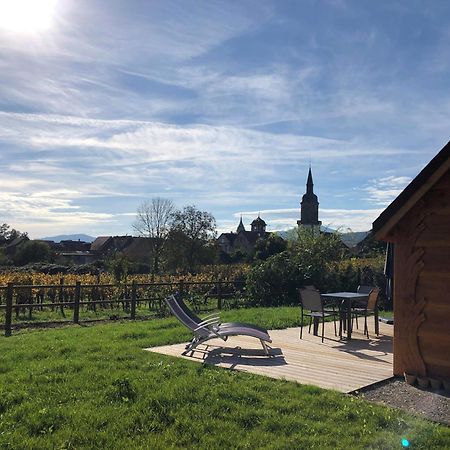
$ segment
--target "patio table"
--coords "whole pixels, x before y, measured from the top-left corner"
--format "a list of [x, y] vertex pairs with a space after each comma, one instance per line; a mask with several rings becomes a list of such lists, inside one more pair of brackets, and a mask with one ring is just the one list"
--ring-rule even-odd
[[321, 294], [322, 298], [329, 300], [340, 301], [345, 301], [346, 307], [347, 334], [347, 339], [351, 339], [352, 328], [351, 323], [351, 307], [353, 302], [364, 300], [368, 300], [368, 294], [359, 293], [351, 292], [337, 292], [335, 293]]

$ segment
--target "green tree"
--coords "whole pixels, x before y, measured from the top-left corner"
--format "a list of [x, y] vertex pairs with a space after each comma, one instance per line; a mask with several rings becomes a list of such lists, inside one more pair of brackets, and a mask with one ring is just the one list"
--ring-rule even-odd
[[265, 261], [253, 266], [247, 277], [247, 291], [254, 305], [271, 306], [276, 306], [296, 303], [297, 294], [297, 288], [303, 285], [303, 275], [292, 254], [287, 251], [271, 256]]
[[175, 211], [173, 218], [172, 229], [169, 234], [170, 248], [168, 258], [179, 267], [192, 273], [198, 265], [214, 260], [216, 249], [215, 243], [216, 231], [216, 225], [215, 218], [208, 212], [198, 210], [195, 206], [186, 206], [181, 210]]
[[324, 233], [302, 227], [294, 231], [289, 243], [289, 250], [302, 270], [306, 284], [311, 284], [316, 286], [325, 288], [328, 271], [332, 263], [342, 260], [348, 252], [340, 237], [339, 233]]
[[22, 236], [26, 236], [27, 234], [11, 228], [8, 224], [4, 223], [0, 225], [0, 245], [2, 242], [10, 242], [16, 238]]
[[13, 260], [16, 265], [24, 265], [35, 262], [50, 262], [54, 260], [54, 252], [50, 248], [48, 244], [42, 242], [36, 241], [31, 240], [22, 244], [18, 249], [16, 253], [13, 257]]
[[370, 232], [364, 239], [357, 244], [358, 256], [365, 257], [375, 257], [381, 255], [385, 255], [386, 251], [386, 243], [382, 241], [376, 240], [372, 232]]
[[129, 272], [129, 261], [126, 256], [121, 253], [115, 253], [107, 262], [107, 266], [109, 270], [113, 275], [116, 282], [120, 284], [121, 283], [126, 282], [127, 277]]
[[265, 239], [257, 239], [255, 246], [255, 251], [254, 260], [265, 260], [271, 256], [282, 252], [287, 249], [287, 242], [277, 234], [272, 233]]
[[345, 247], [337, 233], [321, 233], [302, 228], [293, 230], [289, 238], [287, 251], [270, 256], [263, 262], [253, 266], [247, 280], [247, 289], [255, 304], [272, 305], [290, 304], [297, 302], [298, 296], [297, 289], [307, 285], [313, 285], [322, 290], [327, 290], [335, 287], [340, 280], [336, 280], [335, 268], [338, 261], [341, 261], [346, 252]]

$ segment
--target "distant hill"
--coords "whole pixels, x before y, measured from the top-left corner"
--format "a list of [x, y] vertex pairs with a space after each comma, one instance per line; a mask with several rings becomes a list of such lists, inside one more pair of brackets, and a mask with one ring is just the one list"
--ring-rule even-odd
[[75, 234], [73, 235], [61, 235], [39, 238], [42, 240], [46, 240], [50, 241], [59, 242], [65, 240], [70, 240], [77, 241], [79, 240], [85, 242], [89, 242], [89, 243], [93, 242], [96, 238], [85, 234]]
[[[341, 238], [344, 243], [349, 247], [354, 247], [358, 243], [364, 239], [369, 233], [369, 231], [364, 231], [362, 232], [356, 232], [340, 233]], [[292, 230], [283, 230], [276, 233], [284, 239], [286, 239], [288, 235]], [[337, 231], [332, 229], [325, 226], [321, 226], [321, 232], [327, 232], [331, 233]]]
[[369, 231], [366, 231], [362, 232], [354, 232], [342, 233], [341, 236], [342, 241], [350, 248], [355, 246], [366, 237], [369, 233]]

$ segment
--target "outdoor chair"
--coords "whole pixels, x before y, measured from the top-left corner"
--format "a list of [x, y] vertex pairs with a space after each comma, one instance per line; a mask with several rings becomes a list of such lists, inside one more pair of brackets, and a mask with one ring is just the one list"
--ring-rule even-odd
[[[313, 319], [319, 321], [322, 319], [322, 343], [324, 340], [324, 330], [325, 318], [332, 316], [335, 318], [337, 314], [334, 310], [325, 310], [322, 298], [319, 291], [311, 289], [299, 289], [300, 296], [301, 318], [300, 339], [302, 339], [303, 325], [303, 317], [306, 316], [310, 318], [308, 332], [310, 333], [311, 326]], [[335, 335], [337, 335], [336, 322], [335, 320], [334, 323]], [[305, 313], [305, 310], [310, 311]]]
[[[357, 310], [365, 309], [367, 303], [367, 299], [355, 302], [352, 311], [356, 314], [352, 315], [352, 324], [353, 322], [353, 318], [355, 319], [356, 323], [356, 327], [358, 330], [358, 315]], [[365, 285], [359, 285], [357, 289], [357, 293], [370, 295], [370, 293], [374, 288], [373, 286]]]
[[[335, 307], [336, 306], [334, 302], [329, 302], [328, 305], [325, 301], [323, 304], [323, 308], [325, 313], [334, 314], [338, 314], [338, 312]], [[304, 289], [316, 291], [318, 291], [318, 289], [313, 285], [307, 285], [303, 287], [305, 288]]]
[[364, 317], [364, 335], [365, 333], [368, 339], [369, 337], [367, 322], [367, 317], [373, 315], [375, 316], [377, 308], [378, 298], [379, 292], [379, 288], [372, 288], [369, 294], [368, 299], [366, 303], [363, 307], [358, 307], [352, 308], [352, 319], [354, 316], [357, 322], [358, 315]]
[[168, 306], [177, 319], [193, 332], [194, 336], [190, 343], [187, 344], [185, 350], [181, 355], [185, 355], [190, 352], [194, 352], [198, 345], [202, 344], [211, 339], [218, 338], [225, 341], [231, 336], [236, 336], [241, 335], [254, 337], [260, 340], [263, 349], [266, 356], [269, 356], [269, 348], [267, 344], [272, 342], [267, 330], [250, 324], [234, 322], [221, 324], [218, 316], [214, 315], [208, 316], [203, 320], [194, 314], [181, 299], [172, 295], [165, 299]]
[[359, 285], [357, 289], [357, 293], [366, 294], [370, 294], [370, 293], [374, 288], [373, 286], [365, 285]]

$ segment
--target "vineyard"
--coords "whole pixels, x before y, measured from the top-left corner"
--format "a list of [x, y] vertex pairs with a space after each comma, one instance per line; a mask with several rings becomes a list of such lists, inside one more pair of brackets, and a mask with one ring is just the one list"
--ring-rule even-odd
[[37, 273], [8, 272], [0, 274], [0, 320], [7, 335], [11, 334], [13, 328], [43, 325], [53, 322], [63, 323], [102, 320], [111, 320], [159, 317], [167, 314], [164, 298], [177, 291], [196, 311], [205, 311], [242, 306], [245, 302], [246, 294], [244, 277], [242, 267], [237, 270], [228, 268], [225, 278], [217, 278], [217, 270], [206, 272], [196, 275], [160, 276], [138, 275], [128, 276], [119, 281], [110, 274], [92, 275], [50, 275]]
[[[249, 265], [227, 265], [206, 266], [202, 268], [201, 272], [197, 274], [153, 275], [146, 274], [134, 275], [127, 275], [122, 281], [131, 284], [134, 280], [138, 283], [177, 283], [181, 281], [190, 282], [207, 282], [219, 279], [229, 281], [243, 280], [250, 269]], [[66, 284], [75, 284], [78, 280], [83, 284], [112, 284], [117, 282], [113, 274], [108, 272], [104, 272], [98, 275], [92, 274], [49, 274], [37, 272], [11, 271], [6, 270], [0, 273], [0, 287], [5, 286], [11, 282], [18, 285], [52, 285], [60, 283], [60, 279], [63, 277]]]

